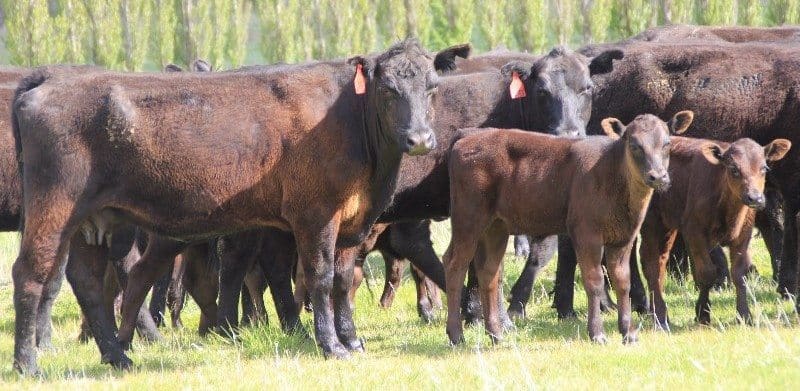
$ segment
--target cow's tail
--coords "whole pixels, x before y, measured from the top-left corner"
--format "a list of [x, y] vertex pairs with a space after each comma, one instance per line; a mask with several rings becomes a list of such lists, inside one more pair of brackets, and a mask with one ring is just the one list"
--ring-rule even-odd
[[[23, 156], [21, 135], [21, 131], [17, 111], [20, 105], [22, 99], [22, 95], [29, 91], [34, 89], [43, 84], [51, 75], [47, 69], [43, 68], [38, 68], [21, 80], [16, 89], [14, 95], [11, 105], [11, 118], [12, 132], [15, 144], [15, 150], [18, 167], [18, 173], [21, 185], [24, 183], [23, 178]], [[18, 227], [20, 233], [24, 232], [24, 194], [20, 203], [20, 221]]]

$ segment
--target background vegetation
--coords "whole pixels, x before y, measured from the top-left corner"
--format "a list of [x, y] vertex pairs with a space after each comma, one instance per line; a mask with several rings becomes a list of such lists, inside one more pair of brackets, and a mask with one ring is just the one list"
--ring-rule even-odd
[[633, 35], [646, 28], [666, 23], [727, 24], [770, 26], [800, 22], [800, 1], [794, 0], [305, 0], [0, 0], [0, 19], [7, 55], [0, 57], [0, 62], [28, 66], [50, 63], [91, 63], [124, 70], [155, 70], [170, 62], [185, 64], [198, 57], [207, 59], [216, 67], [236, 67], [246, 63], [294, 62], [312, 59], [341, 57], [378, 50], [408, 35], [418, 36], [428, 48], [437, 50], [456, 43], [470, 41], [480, 52], [503, 46], [510, 49], [539, 52], [558, 44], [576, 46], [587, 43], [615, 40]]

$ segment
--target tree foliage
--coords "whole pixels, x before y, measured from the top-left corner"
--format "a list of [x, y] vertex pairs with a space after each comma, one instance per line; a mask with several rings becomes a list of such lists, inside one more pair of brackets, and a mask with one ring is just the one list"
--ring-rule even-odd
[[316, 58], [338, 58], [377, 51], [410, 35], [417, 36], [429, 49], [436, 50], [458, 43], [471, 42], [478, 52], [500, 47], [540, 53], [557, 44], [577, 46], [587, 43], [619, 40], [661, 23], [730, 24], [765, 26], [800, 23], [800, 1], [792, 0], [305, 0], [0, 0], [5, 18], [5, 45], [10, 57], [5, 62], [27, 66], [54, 63], [90, 63], [123, 70], [157, 69], [172, 62], [185, 65], [197, 58], [204, 58], [217, 68], [229, 68], [242, 65], [245, 61], [267, 63], [304, 61]]

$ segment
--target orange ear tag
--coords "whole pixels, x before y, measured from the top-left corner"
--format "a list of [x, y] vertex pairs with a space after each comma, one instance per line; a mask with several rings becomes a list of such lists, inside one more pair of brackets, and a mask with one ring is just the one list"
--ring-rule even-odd
[[520, 78], [518, 72], [512, 72], [512, 80], [510, 84], [509, 91], [510, 89], [510, 95], [512, 99], [518, 99], [526, 97], [526, 92], [524, 84]]
[[356, 72], [354, 80], [354, 87], [356, 95], [362, 95], [366, 93], [366, 80], [362, 70], [362, 64], [357, 64], [356, 68]]

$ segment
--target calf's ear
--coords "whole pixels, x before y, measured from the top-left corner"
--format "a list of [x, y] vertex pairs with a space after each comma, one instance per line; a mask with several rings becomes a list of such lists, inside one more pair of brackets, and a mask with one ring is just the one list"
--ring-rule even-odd
[[177, 65], [173, 64], [169, 64], [164, 67], [164, 72], [183, 72], [183, 69]]
[[765, 155], [767, 161], [775, 161], [780, 160], [785, 157], [791, 147], [791, 141], [784, 139], [776, 139], [769, 144], [764, 147], [764, 151]]
[[359, 65], [369, 78], [373, 77], [374, 67], [375, 67], [374, 60], [363, 56], [355, 56], [348, 59], [347, 63], [355, 68]]
[[691, 124], [694, 116], [692, 111], [687, 110], [676, 113], [668, 122], [668, 126], [672, 134], [681, 134], [685, 132]]
[[468, 43], [452, 46], [441, 51], [436, 54], [434, 60], [434, 68], [440, 72], [448, 72], [456, 70], [457, 66], [455, 61], [457, 57], [464, 58], [468, 58], [471, 52], [471, 45]]
[[590, 60], [589, 66], [590, 75], [602, 74], [610, 72], [613, 70], [613, 60], [619, 60], [624, 57], [624, 53], [620, 50], [615, 49], [613, 50], [608, 50], [601, 53]]
[[511, 80], [513, 73], [517, 73], [521, 80], [526, 80], [531, 76], [531, 72], [533, 64], [523, 61], [511, 61], [501, 67], [501, 73], [506, 80]]
[[197, 59], [192, 62], [191, 67], [192, 71], [197, 72], [210, 72], [213, 70], [211, 65], [206, 61], [202, 59]]
[[708, 162], [715, 165], [720, 164], [723, 156], [724, 152], [720, 146], [712, 142], [704, 143], [701, 148], [701, 152]]
[[625, 131], [625, 126], [621, 121], [616, 118], [609, 117], [602, 120], [601, 123], [601, 127], [607, 136], [615, 140], [619, 138], [624, 135]]

